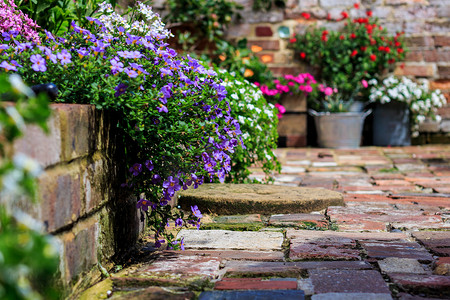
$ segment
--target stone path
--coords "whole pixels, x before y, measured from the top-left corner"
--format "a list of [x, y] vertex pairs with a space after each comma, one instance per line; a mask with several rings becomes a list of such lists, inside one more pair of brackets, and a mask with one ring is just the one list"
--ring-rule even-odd
[[[147, 259], [114, 275], [90, 291], [105, 296], [108, 290], [112, 292], [111, 299], [309, 299], [318, 300], [333, 299], [450, 299], [450, 146], [424, 146], [396, 148], [365, 148], [354, 150], [305, 149], [278, 149], [277, 153], [283, 166], [282, 174], [276, 176], [276, 185], [291, 186], [322, 187], [343, 193], [346, 206], [331, 206], [320, 212], [276, 215], [209, 216], [201, 230], [182, 230], [179, 235], [185, 237], [186, 251], [141, 252]], [[262, 174], [255, 169], [254, 177], [259, 179]]]

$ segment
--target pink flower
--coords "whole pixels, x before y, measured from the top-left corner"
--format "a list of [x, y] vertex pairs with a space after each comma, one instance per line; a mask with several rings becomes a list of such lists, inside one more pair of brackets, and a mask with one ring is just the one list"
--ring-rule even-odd
[[281, 104], [277, 103], [276, 102], [275, 107], [278, 109], [279, 113], [277, 115], [280, 120], [282, 116], [286, 111], [286, 109]]
[[309, 84], [307, 87], [306, 85], [304, 91], [308, 93], [310, 93], [314, 90], [313, 89]]
[[325, 95], [328, 96], [333, 94], [333, 89], [330, 87], [326, 87], [324, 90]]
[[368, 87], [368, 83], [364, 78], [361, 82], [361, 83], [365, 89], [366, 88]]

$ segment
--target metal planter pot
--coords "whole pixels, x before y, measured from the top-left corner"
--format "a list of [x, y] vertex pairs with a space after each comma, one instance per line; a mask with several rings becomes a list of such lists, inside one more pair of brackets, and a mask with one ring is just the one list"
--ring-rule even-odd
[[365, 112], [326, 113], [324, 112], [317, 112], [313, 110], [309, 110], [309, 112], [314, 118], [317, 132], [318, 146], [325, 148], [358, 148], [360, 145], [363, 126], [365, 118], [371, 113], [371, 109]]
[[410, 112], [406, 103], [394, 101], [389, 103], [383, 104], [377, 103], [374, 110], [373, 131], [373, 144], [377, 146], [407, 146], [411, 145], [410, 120]]

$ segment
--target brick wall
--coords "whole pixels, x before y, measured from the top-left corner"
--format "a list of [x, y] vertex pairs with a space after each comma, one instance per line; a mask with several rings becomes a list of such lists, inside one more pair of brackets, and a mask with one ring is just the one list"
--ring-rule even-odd
[[97, 263], [107, 268], [112, 266], [111, 259], [133, 247], [142, 228], [135, 200], [121, 188], [120, 184], [124, 182], [123, 147], [117, 128], [117, 117], [112, 114], [97, 110], [92, 105], [60, 104], [52, 104], [53, 114], [49, 122], [50, 134], [46, 135], [38, 127], [32, 126], [27, 127], [25, 135], [13, 145], [15, 153], [21, 152], [37, 160], [45, 168], [45, 172], [38, 178], [38, 185], [40, 202], [32, 206], [29, 201], [23, 200], [15, 201], [21, 207], [43, 222], [48, 232], [58, 237], [61, 242], [61, 261], [60, 268], [62, 280], [68, 291], [82, 289], [101, 276]]
[[[290, 34], [304, 32], [308, 26], [315, 24], [326, 27], [332, 30], [337, 30], [343, 26], [344, 22], [328, 21], [328, 15], [333, 20], [341, 18], [341, 11], [351, 9], [354, 3], [360, 2], [360, 10], [351, 10], [350, 17], [364, 16], [367, 10], [373, 10], [373, 16], [380, 18], [380, 24], [393, 34], [400, 30], [405, 32], [407, 44], [410, 50], [403, 65], [399, 63], [396, 67], [395, 74], [428, 79], [432, 81], [432, 88], [438, 88], [443, 91], [450, 103], [450, 0], [286, 0], [286, 9], [272, 8], [269, 12], [252, 10], [253, 0], [234, 0], [245, 8], [241, 12], [242, 20], [231, 24], [227, 33], [227, 38], [231, 40], [238, 40], [244, 37], [248, 39], [248, 46], [253, 49], [263, 62], [267, 63], [276, 75], [291, 74], [308, 71], [307, 67], [294, 60], [292, 51], [287, 48], [289, 38], [280, 38], [278, 31], [281, 26], [289, 28]], [[439, 111], [443, 118], [450, 120], [449, 106]], [[163, 10], [164, 0], [154, 1], [153, 7], [158, 10]], [[437, 124], [440, 133], [445, 132], [448, 125]], [[302, 16], [303, 11], [309, 13], [312, 17], [306, 21]]]

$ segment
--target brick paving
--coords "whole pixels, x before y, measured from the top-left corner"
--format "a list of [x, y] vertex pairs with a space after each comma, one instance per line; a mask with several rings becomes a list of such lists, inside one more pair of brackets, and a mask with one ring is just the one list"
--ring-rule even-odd
[[[316, 149], [278, 149], [276, 152], [283, 167], [281, 174], [275, 176], [275, 184], [285, 186], [321, 187], [343, 193], [346, 206], [330, 206], [325, 210], [309, 214], [228, 216], [210, 218], [205, 228], [192, 234], [184, 232], [186, 251], [163, 251], [155, 253], [138, 267], [112, 275], [114, 289], [112, 298], [131, 297], [126, 291], [150, 286], [164, 286], [172, 292], [190, 299], [298, 299], [450, 299], [450, 146], [426, 146], [391, 148], [372, 147], [348, 150]], [[228, 223], [233, 228], [246, 231], [222, 231]], [[261, 178], [263, 174], [255, 169], [254, 178]]]

